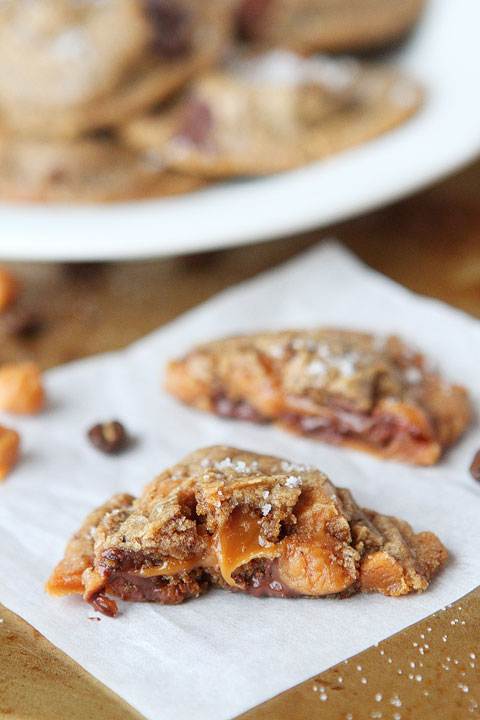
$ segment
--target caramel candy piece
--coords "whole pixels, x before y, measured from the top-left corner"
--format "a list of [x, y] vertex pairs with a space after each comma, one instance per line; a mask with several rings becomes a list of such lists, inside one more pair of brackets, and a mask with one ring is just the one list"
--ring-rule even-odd
[[16, 431], [0, 426], [0, 482], [2, 482], [16, 463], [19, 457], [20, 443], [20, 436]]
[[64, 558], [56, 567], [46, 586], [47, 592], [54, 596], [79, 593], [98, 610], [109, 615], [117, 613], [116, 604], [108, 595], [128, 601], [145, 601], [174, 604], [196, 597], [212, 585], [257, 596], [296, 597], [345, 596], [357, 591], [382, 593], [393, 596], [425, 590], [435, 570], [446, 561], [447, 551], [432, 533], [414, 534], [408, 523], [357, 507], [348, 490], [336, 489], [324, 474], [312, 467], [224, 446], [216, 446], [195, 452], [151, 482], [137, 500], [128, 495], [118, 495], [89, 516], [67, 546]]
[[0, 268], [0, 312], [2, 312], [10, 306], [16, 298], [18, 293], [18, 282], [15, 276], [11, 272], [4, 268]]
[[45, 394], [42, 383], [40, 371], [36, 364], [31, 362], [23, 363], [10, 363], [3, 365], [0, 369], [0, 409], [14, 414], [34, 414], [43, 409], [45, 402]]

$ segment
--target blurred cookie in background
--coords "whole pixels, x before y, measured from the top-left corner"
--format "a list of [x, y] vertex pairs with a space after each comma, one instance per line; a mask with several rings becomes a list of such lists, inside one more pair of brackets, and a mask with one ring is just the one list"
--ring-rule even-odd
[[230, 0], [110, 0], [4, 0], [0, 5], [0, 124], [14, 133], [50, 137], [73, 138], [94, 129], [115, 126], [120, 120], [146, 109], [180, 88], [193, 76], [217, 62], [230, 35], [232, 12]]
[[409, 31], [419, 17], [426, 0], [238, 0], [237, 15], [237, 27], [240, 38], [256, 45], [271, 47], [283, 47], [305, 54], [316, 52], [351, 52], [381, 47], [397, 41]]
[[193, 82], [186, 94], [167, 108], [127, 123], [122, 134], [124, 142], [133, 149], [147, 154], [165, 167], [210, 179], [237, 176], [255, 176], [284, 171], [330, 155], [373, 138], [397, 126], [417, 111], [422, 102], [423, 92], [416, 82], [391, 69], [368, 65], [355, 60], [317, 56], [306, 59], [286, 51], [273, 51], [258, 57], [234, 60], [223, 68], [203, 75]]
[[36, 140], [0, 138], [0, 195], [8, 200], [37, 202], [42, 201], [63, 203], [80, 202], [98, 202], [170, 195], [190, 192], [204, 184], [201, 180], [161, 169], [147, 158], [123, 147], [113, 138], [93, 138], [70, 141], [54, 142]]

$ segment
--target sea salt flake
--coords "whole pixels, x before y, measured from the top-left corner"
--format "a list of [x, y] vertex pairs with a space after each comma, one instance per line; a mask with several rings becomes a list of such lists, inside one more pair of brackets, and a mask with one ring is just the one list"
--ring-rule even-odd
[[411, 366], [405, 370], [404, 375], [404, 379], [410, 384], [415, 385], [419, 383], [422, 379], [422, 374], [419, 368], [415, 367], [416, 366]]
[[230, 457], [226, 457], [221, 461], [216, 462], [215, 464], [215, 468], [219, 470], [223, 470], [232, 467], [232, 461]]
[[274, 581], [270, 583], [269, 586], [272, 590], [280, 592], [281, 590], [282, 592], [282, 587], [281, 583], [277, 581]]
[[262, 515], [264, 516], [268, 515], [272, 508], [272, 505], [269, 503], [265, 503], [262, 507]]
[[268, 352], [268, 354], [272, 357], [276, 359], [280, 359], [283, 357], [285, 349], [283, 346], [276, 344], [278, 345], [273, 345], [269, 347]]
[[65, 31], [56, 37], [52, 42], [50, 46], [50, 52], [53, 57], [64, 62], [79, 60], [91, 51], [91, 44], [87, 34], [82, 27], [78, 26]]
[[294, 488], [302, 484], [302, 480], [299, 476], [289, 475], [285, 481], [285, 485], [290, 488]]
[[325, 376], [327, 373], [327, 369], [325, 363], [319, 359], [315, 359], [308, 364], [306, 368], [306, 373], [311, 376]]

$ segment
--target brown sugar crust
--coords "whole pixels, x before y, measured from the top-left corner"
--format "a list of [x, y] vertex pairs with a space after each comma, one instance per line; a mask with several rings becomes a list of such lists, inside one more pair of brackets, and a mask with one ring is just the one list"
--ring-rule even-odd
[[285, 171], [329, 156], [370, 140], [402, 123], [418, 110], [422, 102], [423, 92], [417, 83], [393, 70], [361, 64], [350, 59], [302, 58], [286, 53], [273, 53], [258, 59], [244, 59], [233, 62], [223, 70], [207, 73], [195, 81], [184, 98], [159, 112], [134, 119], [121, 130], [126, 144], [137, 151], [145, 152], [172, 169], [212, 179], [236, 176], [256, 176]]
[[239, 0], [237, 20], [239, 35], [256, 46], [283, 47], [306, 53], [318, 51], [345, 52], [375, 48], [397, 41], [409, 31], [418, 18], [425, 4], [423, 0], [326, 0]]
[[6, 0], [0, 6], [0, 117], [3, 126], [18, 134], [71, 139], [97, 128], [113, 126], [161, 101], [180, 88], [196, 74], [205, 70], [217, 61], [229, 36], [231, 23], [231, 9], [225, 0], [211, 0], [199, 3], [195, 0], [116, 0], [75, 2], [71, 0], [44, 0], [40, 3], [32, 3], [27, 0]]
[[18, 202], [52, 202], [59, 203], [82, 202], [98, 202], [173, 195], [192, 191], [202, 186], [203, 182], [188, 175], [165, 171], [138, 154], [123, 147], [113, 138], [91, 138], [79, 140], [54, 142], [20, 139], [0, 134], [0, 198]]
[[371, 452], [381, 457], [422, 465], [434, 465], [445, 448], [453, 444], [471, 422], [472, 412], [467, 393], [464, 388], [447, 383], [438, 372], [430, 369], [423, 357], [394, 336], [382, 338], [362, 333], [328, 329], [322, 330], [289, 331], [229, 338], [197, 346], [182, 359], [168, 363], [165, 383], [166, 389], [188, 405], [226, 417], [274, 422], [295, 433], [314, 439]]
[[447, 551], [433, 533], [414, 534], [408, 523], [357, 507], [348, 490], [336, 489], [324, 474], [312, 467], [224, 446], [217, 446], [197, 451], [163, 473], [145, 488], [139, 499], [120, 494], [90, 515], [68, 545], [63, 559], [56, 567], [46, 586], [47, 592], [55, 597], [80, 592], [97, 610], [113, 616], [118, 608], [111, 596], [124, 600], [176, 604], [199, 595], [213, 585], [256, 596], [293, 597], [347, 596], [355, 592], [378, 592], [391, 597], [425, 590], [435, 570], [446, 561]]

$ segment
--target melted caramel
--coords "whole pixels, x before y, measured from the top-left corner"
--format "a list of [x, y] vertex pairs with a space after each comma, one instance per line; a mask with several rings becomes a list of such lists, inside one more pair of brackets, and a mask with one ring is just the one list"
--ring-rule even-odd
[[276, 544], [266, 541], [263, 537], [261, 531], [262, 519], [245, 509], [237, 508], [231, 515], [226, 523], [216, 535], [213, 541], [213, 548], [215, 552], [223, 579], [230, 585], [234, 586], [238, 585], [232, 578], [232, 573], [239, 567], [248, 563], [251, 559], [265, 557], [272, 558], [278, 556], [281, 551], [281, 543]]
[[363, 592], [378, 592], [388, 596], [396, 597], [407, 593], [409, 589], [404, 576], [404, 572], [401, 564], [390, 555], [383, 551], [378, 551], [370, 555], [362, 562], [360, 570], [360, 587]]
[[354, 570], [341, 564], [336, 551], [335, 540], [320, 528], [315, 533], [313, 537], [299, 534], [291, 536], [282, 541], [283, 551], [279, 560], [279, 574], [283, 582], [291, 589], [303, 595], [327, 595], [342, 592], [354, 582], [356, 574]]
[[143, 577], [151, 577], [167, 575], [175, 575], [183, 572], [187, 572], [200, 565], [205, 566], [205, 562], [203, 560], [195, 559], [190, 560], [171, 558], [167, 558], [161, 565], [150, 567], [144, 567], [137, 571], [129, 571], [129, 574], [137, 574]]

